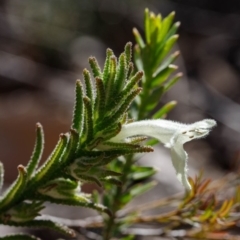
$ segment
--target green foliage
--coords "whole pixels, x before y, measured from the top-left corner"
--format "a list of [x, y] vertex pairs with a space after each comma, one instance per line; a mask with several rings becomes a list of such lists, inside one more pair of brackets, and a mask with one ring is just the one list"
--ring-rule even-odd
[[30, 235], [22, 234], [15, 234], [13, 235], [9, 235], [4, 237], [0, 237], [1, 240], [40, 240], [40, 239]]
[[[54, 203], [68, 205], [88, 207], [110, 215], [112, 214], [111, 209], [99, 203], [94, 202], [91, 196], [81, 191], [81, 185], [85, 182], [91, 182], [101, 186], [107, 184], [121, 186], [122, 182], [118, 179], [121, 175], [122, 170], [116, 171], [107, 169], [106, 165], [112, 162], [116, 157], [137, 153], [152, 151], [152, 148], [142, 146], [139, 140], [136, 144], [134, 140], [124, 144], [115, 144], [108, 141], [111, 137], [116, 135], [121, 129], [121, 125], [126, 121], [127, 112], [129, 107], [134, 99], [140, 92], [141, 88], [137, 87], [137, 83], [141, 80], [143, 73], [138, 71], [133, 77], [128, 70], [132, 68], [131, 57], [131, 43], [127, 43], [124, 51], [120, 56], [118, 60], [112, 50], [108, 49], [103, 71], [102, 71], [94, 57], [89, 58], [90, 66], [93, 74], [93, 78], [88, 70], [84, 68], [83, 75], [83, 83], [79, 79], [76, 83], [75, 96], [75, 103], [71, 128], [68, 133], [61, 134], [59, 140], [54, 149], [42, 166], [38, 167], [42, 155], [44, 144], [44, 133], [41, 124], [37, 123], [36, 138], [34, 149], [28, 165], [25, 167], [21, 165], [18, 166], [19, 176], [9, 189], [4, 193], [0, 200], [0, 222], [11, 226], [46, 227], [59, 231], [70, 236], [74, 236], [74, 231], [62, 225], [60, 225], [50, 220], [40, 220], [36, 218], [44, 207], [44, 202], [48, 201]], [[6, 237], [6, 239], [33, 239], [35, 237], [20, 235]], [[2, 185], [3, 169], [1, 164], [1, 183]]]
[[[148, 146], [144, 146], [147, 138], [143, 136], [132, 137], [126, 142], [111, 142], [111, 139], [121, 131], [123, 125], [135, 120], [164, 118], [177, 105], [175, 101], [168, 102], [159, 109], [158, 104], [161, 97], [177, 83], [183, 74], [177, 72], [178, 67], [174, 63], [179, 55], [179, 51], [173, 51], [173, 47], [178, 38], [177, 31], [180, 24], [173, 22], [175, 13], [171, 13], [165, 18], [158, 14], [151, 13], [146, 8], [144, 24], [144, 39], [136, 28], [133, 31], [136, 41], [133, 55], [134, 65], [132, 61], [132, 43], [127, 43], [123, 53], [117, 58], [111, 49], [107, 49], [105, 62], [102, 70], [95, 57], [90, 57], [89, 62], [92, 74], [87, 69], [83, 69], [83, 80], [77, 80], [75, 90], [75, 101], [71, 126], [68, 132], [60, 135], [59, 140], [52, 152], [42, 166], [38, 166], [42, 156], [44, 145], [44, 132], [41, 123], [37, 123], [35, 144], [32, 155], [26, 167], [18, 165], [18, 177], [0, 198], [0, 224], [22, 227], [36, 227], [49, 228], [71, 237], [76, 237], [75, 231], [66, 225], [42, 218], [41, 211], [47, 201], [52, 203], [90, 208], [99, 211], [103, 218], [102, 222], [98, 219], [97, 223], [88, 220], [84, 227], [101, 227], [103, 240], [115, 239], [130, 240], [135, 238], [135, 234], [129, 226], [136, 224], [159, 223], [162, 229], [161, 236], [169, 236], [176, 227], [180, 228], [187, 223], [191, 230], [184, 231], [185, 235], [179, 237], [194, 237], [204, 239], [233, 239], [231, 235], [227, 235], [225, 230], [237, 225], [240, 218], [232, 213], [239, 213], [240, 193], [239, 185], [235, 191], [235, 196], [228, 200], [217, 202], [217, 193], [216, 188], [210, 189], [210, 180], [202, 180], [201, 176], [190, 180], [193, 189], [183, 197], [172, 197], [145, 205], [125, 208], [134, 198], [152, 189], [157, 183], [150, 178], [157, 172], [153, 167], [139, 166], [137, 162], [140, 153], [147, 153], [154, 150], [148, 145], [156, 144], [155, 140], [146, 141]], [[92, 195], [84, 193], [80, 187], [86, 182], [90, 182], [104, 188], [104, 192], [100, 193], [95, 190]], [[157, 209], [162, 206], [175, 206], [172, 211], [153, 216], [144, 216], [143, 211]], [[33, 236], [22, 234], [3, 236], [0, 240], [38, 240]], [[4, 168], [0, 162], [0, 191], [3, 184]], [[218, 186], [221, 190], [222, 182]]]
[[[166, 117], [167, 113], [176, 106], [176, 102], [172, 101], [166, 104], [160, 110], [157, 106], [161, 98], [179, 79], [182, 75], [181, 73], [171, 76], [177, 70], [177, 66], [172, 64], [176, 60], [179, 55], [179, 51], [171, 52], [174, 44], [179, 37], [175, 34], [180, 23], [173, 23], [174, 13], [163, 19], [158, 15], [151, 13], [146, 8], [145, 15], [145, 41], [136, 28], [133, 32], [137, 43], [134, 49], [134, 61], [138, 71], [133, 76], [131, 80], [125, 84], [125, 90], [127, 93], [131, 89], [138, 89], [138, 85], [142, 86], [142, 91], [136, 97], [133, 104], [130, 109], [130, 116], [136, 120], [141, 120], [147, 118], [161, 118]], [[155, 174], [156, 170], [150, 167], [142, 167], [138, 166], [135, 160], [137, 156], [131, 155], [116, 162], [112, 162], [108, 167], [112, 170], [117, 171], [122, 171], [122, 175], [120, 178], [122, 185], [116, 187], [105, 184], [106, 192], [103, 197], [103, 204], [112, 209], [113, 217], [106, 218], [104, 232], [104, 240], [107, 240], [120, 234], [122, 228], [126, 223], [126, 221], [119, 223], [116, 216], [117, 212], [137, 196], [142, 194], [149, 190], [155, 185], [154, 180], [146, 183], [144, 181], [148, 180]], [[125, 55], [121, 55], [122, 66], [126, 61], [129, 61], [131, 54], [130, 48], [126, 44], [125, 51]], [[129, 75], [133, 74], [132, 65], [129, 65]], [[152, 145], [156, 143], [156, 140], [150, 140], [147, 144]], [[121, 75], [127, 74], [119, 68]], [[120, 87], [123, 81], [120, 81]], [[139, 79], [143, 80], [139, 83]]]
[[[139, 96], [139, 98], [135, 105], [134, 109], [132, 111], [132, 115], [139, 119], [143, 119], [151, 117], [154, 114], [158, 115], [158, 111], [163, 111], [162, 109], [158, 110], [158, 106], [159, 101], [165, 92], [166, 92], [181, 78], [182, 74], [178, 72], [176, 75], [177, 66], [173, 64], [179, 55], [179, 51], [173, 51], [173, 47], [179, 36], [175, 33], [180, 25], [179, 23], [173, 23], [175, 12], [171, 13], [163, 19], [160, 14], [156, 15], [147, 9], [145, 11], [145, 41], [136, 28], [133, 32], [137, 43], [134, 49], [134, 58], [138, 71], [144, 71], [145, 74], [142, 81], [142, 86], [143, 90]], [[164, 114], [169, 113], [166, 108]]]

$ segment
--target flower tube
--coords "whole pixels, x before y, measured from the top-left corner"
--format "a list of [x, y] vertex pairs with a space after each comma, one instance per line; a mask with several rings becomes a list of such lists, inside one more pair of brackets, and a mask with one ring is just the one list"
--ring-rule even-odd
[[172, 163], [176, 171], [177, 178], [187, 190], [191, 190], [191, 186], [188, 180], [187, 175], [187, 162], [188, 156], [186, 152], [183, 147], [183, 144], [194, 139], [198, 139], [207, 136], [212, 128], [216, 125], [216, 121], [211, 119], [205, 119], [201, 121], [196, 122], [192, 124], [185, 124], [176, 122], [169, 120], [158, 119], [156, 120], [144, 120], [122, 125], [121, 131], [117, 135], [110, 139], [111, 142], [130, 142], [130, 137], [142, 136], [146, 136], [154, 138], [165, 145], [165, 147], [170, 148], [171, 154]]

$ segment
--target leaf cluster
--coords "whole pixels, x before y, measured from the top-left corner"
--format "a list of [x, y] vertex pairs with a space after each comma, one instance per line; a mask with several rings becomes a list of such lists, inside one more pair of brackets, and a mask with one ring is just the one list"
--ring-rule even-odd
[[[142, 146], [141, 139], [122, 144], [111, 143], [109, 139], [116, 135], [121, 129], [121, 125], [128, 121], [128, 109], [134, 98], [139, 94], [142, 89], [137, 86], [143, 75], [143, 72], [139, 71], [134, 74], [131, 59], [131, 43], [126, 44], [124, 52], [117, 58], [111, 49], [107, 49], [106, 60], [102, 71], [95, 57], [90, 57], [89, 62], [92, 74], [85, 68], [83, 72], [83, 81], [77, 80], [75, 91], [75, 103], [72, 124], [69, 132], [60, 135], [59, 140], [51, 154], [43, 164], [39, 166], [43, 151], [44, 145], [44, 133], [43, 128], [39, 122], [36, 127], [36, 137], [34, 149], [29, 162], [26, 166], [19, 165], [18, 170], [19, 174], [17, 179], [3, 195], [0, 200], [0, 223], [15, 226], [39, 227], [39, 226], [51, 228], [74, 237], [74, 231], [66, 227], [51, 221], [39, 219], [40, 212], [44, 207], [44, 202], [48, 201], [54, 203], [68, 205], [87, 207], [111, 215], [111, 210], [102, 204], [94, 202], [91, 195], [84, 193], [81, 189], [81, 185], [85, 182], [93, 182], [101, 187], [104, 183], [121, 185], [121, 181], [118, 179], [121, 174], [121, 169], [113, 170], [109, 170], [105, 166], [118, 157], [135, 153], [148, 152], [153, 151], [151, 147]], [[3, 182], [3, 167], [1, 163], [0, 167], [1, 173], [1, 186]], [[10, 236], [3, 239], [14, 239], [14, 236]], [[35, 239], [27, 235], [26, 239]], [[23, 240], [23, 235], [18, 237]]]
[[135, 27], [133, 31], [137, 43], [134, 49], [134, 58], [137, 69], [145, 73], [142, 83], [143, 90], [137, 99], [133, 114], [135, 113], [138, 119], [143, 119], [151, 117], [155, 119], [165, 117], [168, 112], [176, 105], [176, 101], [169, 102], [159, 110], [158, 103], [161, 98], [170, 88], [176, 84], [181, 77], [183, 73], [176, 73], [178, 68], [174, 63], [180, 54], [180, 51], [172, 51], [175, 43], [177, 42], [179, 36], [176, 33], [180, 25], [180, 22], [173, 23], [175, 12], [170, 13], [167, 17], [163, 18], [160, 14], [156, 15], [147, 9], [145, 10], [144, 29], [145, 41], [137, 29]]
[[[176, 51], [170, 54], [179, 36], [175, 34], [180, 24], [178, 23], [173, 23], [175, 13], [170, 13], [167, 17], [163, 18], [159, 14], [157, 16], [146, 8], [145, 13], [144, 25], [145, 41], [136, 28], [132, 29], [137, 44], [135, 45], [133, 58], [138, 71], [143, 71], [144, 73], [141, 83], [142, 91], [135, 99], [130, 109], [130, 116], [135, 120], [141, 120], [147, 118], [162, 118], [176, 106], [176, 101], [169, 102], [159, 109], [158, 103], [163, 95], [179, 80], [182, 75], [181, 73], [174, 74], [178, 68], [174, 63], [180, 53]], [[123, 169], [121, 178], [122, 186], [116, 187], [110, 187], [105, 184], [106, 193], [103, 197], [103, 203], [111, 209], [113, 213], [113, 218], [106, 219], [104, 231], [103, 235], [105, 240], [110, 239], [111, 236], [118, 236], [127, 225], [126, 220], [122, 221], [118, 221], [117, 212], [136, 197], [144, 193], [154, 187], [156, 183], [150, 180], [157, 170], [151, 167], [141, 167], [136, 163], [139, 156], [133, 155], [129, 155], [128, 157], [122, 158], [115, 162], [112, 162], [107, 168], [117, 170]], [[150, 140], [146, 143], [150, 145], [156, 144], [156, 140]]]

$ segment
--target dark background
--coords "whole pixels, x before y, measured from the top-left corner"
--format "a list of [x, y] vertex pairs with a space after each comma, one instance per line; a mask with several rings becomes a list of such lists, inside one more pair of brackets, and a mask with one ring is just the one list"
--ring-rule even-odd
[[[170, 100], [176, 100], [180, 103], [168, 118], [185, 122], [191, 122], [206, 118], [215, 118], [218, 122], [218, 126], [208, 138], [202, 143], [208, 154], [200, 153], [204, 157], [220, 171], [226, 172], [236, 170], [239, 165], [240, 134], [240, 83], [239, 79], [240, 63], [240, 2], [236, 0], [225, 1], [207, 0], [183, 0], [179, 1], [155, 0], [123, 0], [119, 1], [107, 0], [103, 1], [85, 0], [1, 0], [0, 5], [0, 160], [4, 163], [6, 170], [6, 181], [11, 182], [17, 174], [16, 165], [20, 164], [26, 164], [32, 151], [34, 140], [35, 123], [39, 121], [44, 125], [46, 140], [46, 157], [57, 141], [59, 133], [68, 131], [70, 125], [74, 96], [74, 88], [75, 80], [81, 78], [83, 68], [88, 66], [87, 58], [92, 55], [96, 56], [102, 65], [106, 48], [111, 47], [117, 55], [122, 51], [126, 42], [130, 41], [135, 42], [131, 31], [135, 26], [142, 31], [144, 10], [146, 7], [155, 12], [165, 16], [172, 11], [176, 11], [176, 20], [181, 22], [179, 43], [175, 48], [181, 50], [181, 56], [178, 63], [185, 76], [169, 93], [159, 104], [163, 104]], [[207, 163], [204, 168], [209, 168]]]

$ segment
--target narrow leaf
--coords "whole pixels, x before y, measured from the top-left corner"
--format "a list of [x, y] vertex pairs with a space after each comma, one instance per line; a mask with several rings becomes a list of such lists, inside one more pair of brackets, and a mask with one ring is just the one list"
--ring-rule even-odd
[[111, 69], [111, 63], [110, 65], [111, 60], [110, 60], [113, 55], [113, 51], [111, 49], [107, 49], [106, 54], [106, 58], [103, 71], [103, 81], [106, 83], [110, 75]]
[[115, 124], [115, 123], [120, 121], [121, 117], [122, 117], [129, 107], [134, 98], [140, 93], [141, 89], [142, 88], [137, 88], [137, 89], [132, 91], [128, 96], [124, 102], [119, 108], [115, 114], [109, 117], [109, 119], [102, 120], [104, 121], [102, 122], [106, 121], [111, 123], [111, 125]]
[[145, 47], [145, 44], [142, 38], [142, 37], [136, 28], [134, 28], [133, 31], [133, 33], [135, 37], [135, 39], [141, 49]]
[[181, 24], [179, 23], [181, 22], [177, 22], [173, 24], [171, 28], [166, 35], [163, 41], [163, 44], [171, 37], [176, 34], [177, 31]]
[[80, 80], [77, 80], [76, 82], [75, 95], [76, 93], [75, 99], [75, 103], [73, 116], [72, 125], [72, 129], [74, 129], [81, 135], [83, 128], [84, 118], [84, 114], [83, 95], [83, 90], [82, 85]]
[[150, 22], [149, 26], [150, 26], [150, 42], [153, 43], [151, 41], [154, 40], [152, 37], [156, 29], [156, 22], [155, 21], [156, 17], [154, 13], [152, 12], [150, 12], [149, 22]]
[[156, 169], [155, 169], [151, 167], [144, 167], [133, 165], [131, 169], [132, 169], [131, 172], [132, 170], [131, 178], [134, 180], [140, 180], [148, 178], [152, 176], [157, 172]]
[[117, 60], [115, 56], [112, 56], [110, 60], [110, 73], [105, 85], [106, 91], [106, 103], [107, 103], [111, 100], [113, 92], [114, 86], [114, 81], [116, 74], [117, 64]]
[[163, 60], [168, 53], [169, 53], [173, 46], [176, 42], [177, 41], [179, 36], [178, 35], [174, 35], [168, 39], [164, 45], [164, 47], [159, 49], [160, 50], [156, 50], [156, 55], [157, 59], [156, 62], [159, 63]]
[[46, 175], [50, 176], [54, 170], [55, 169], [58, 167], [59, 162], [67, 144], [68, 138], [68, 136], [64, 134], [62, 134], [61, 133], [60, 138], [55, 148], [49, 157], [43, 165], [38, 169], [36, 174], [31, 180], [31, 184], [35, 185], [38, 182], [42, 179], [45, 181], [47, 180], [43, 178], [47, 176]]
[[141, 71], [143, 71], [144, 70], [142, 58], [140, 49], [138, 45], [137, 44], [134, 48], [134, 59], [135, 65], [136, 65], [138, 70]]
[[163, 91], [167, 92], [172, 86], [174, 86], [183, 75], [182, 73], [179, 73], [177, 74], [164, 85], [164, 89], [166, 89]]
[[122, 182], [119, 180], [115, 178], [111, 177], [104, 177], [106, 178], [101, 178], [101, 181], [107, 183], [118, 186], [122, 186]]
[[41, 240], [41, 239], [31, 235], [25, 234], [10, 234], [12, 235], [3, 236], [5, 237], [0, 237], [0, 240]]
[[36, 137], [34, 149], [32, 155], [28, 164], [26, 168], [27, 174], [28, 172], [28, 176], [30, 179], [32, 175], [38, 166], [39, 162], [41, 159], [43, 151], [44, 145], [44, 134], [42, 126], [40, 123], [37, 123], [36, 126]]
[[102, 76], [101, 70], [95, 57], [90, 57], [89, 59], [89, 63], [93, 73], [94, 78], [99, 77], [101, 78]]
[[140, 71], [136, 73], [128, 82], [124, 88], [121, 94], [122, 95], [124, 96], [125, 95], [131, 91], [137, 83], [141, 80], [143, 76], [143, 72], [141, 71]]
[[38, 220], [34, 220], [26, 222], [22, 222], [18, 223], [9, 221], [8, 224], [8, 225], [12, 226], [25, 227], [34, 227], [34, 228], [38, 227], [42, 227], [52, 229], [56, 231], [64, 234], [71, 237], [75, 237], [76, 236], [75, 231], [71, 229], [66, 226], [59, 223], [54, 222], [50, 220], [44, 220], [40, 219]]
[[93, 104], [94, 101], [94, 92], [93, 85], [92, 83], [90, 74], [88, 70], [86, 69], [84, 69], [83, 72], [84, 80], [86, 88], [86, 96], [90, 99]]
[[132, 57], [132, 44], [133, 43], [129, 42], [125, 45], [124, 54], [125, 52], [126, 61], [126, 65], [128, 69], [128, 67]]
[[153, 76], [153, 78], [151, 82], [151, 86], [153, 87], [158, 86], [167, 80], [171, 73], [172, 73], [178, 69], [179, 68], [175, 65], [171, 64], [169, 66], [161, 71], [157, 74]]
[[154, 73], [153, 75], [155, 76], [159, 73], [165, 69], [177, 59], [180, 54], [180, 53], [181, 52], [177, 51], [173, 53], [159, 66], [159, 67]]
[[160, 87], [155, 87], [153, 91], [148, 93], [151, 95], [151, 98], [147, 98], [143, 104], [142, 103], [142, 107], [143, 105], [146, 112], [145, 114], [147, 114], [155, 108], [158, 104], [164, 92], [164, 87], [162, 86], [158, 86]]
[[83, 173], [82, 173], [81, 169], [79, 169], [81, 170], [77, 169], [73, 171], [71, 175], [77, 180], [83, 182], [95, 183], [98, 187], [102, 187], [102, 185], [100, 181], [97, 177], [93, 176]]
[[115, 90], [113, 90], [117, 93], [119, 93], [122, 89], [123, 88], [126, 77], [127, 72], [126, 71], [126, 58], [125, 53], [122, 53], [119, 58], [119, 62], [118, 63], [116, 76], [114, 82], [114, 86]]
[[145, 9], [144, 20], [144, 24], [145, 36], [147, 44], [150, 44], [150, 23], [149, 19], [150, 15], [149, 13], [149, 9]]
[[176, 101], [173, 101], [169, 102], [163, 106], [160, 110], [153, 115], [153, 119], [157, 119], [161, 118], [170, 112], [177, 104], [177, 102]]
[[175, 12], [170, 13], [167, 17], [166, 17], [163, 19], [160, 33], [158, 37], [158, 42], [160, 42], [164, 39], [168, 32], [172, 24], [173, 20], [175, 16]]
[[86, 112], [86, 122], [85, 120], [86, 126], [85, 125], [86, 133], [86, 142], [88, 142], [93, 139], [93, 117], [92, 106], [91, 106], [92, 104], [89, 98], [87, 97], [85, 97], [83, 98]]
[[17, 201], [25, 189], [28, 178], [26, 169], [21, 165], [19, 165], [18, 168], [18, 177], [13, 184], [9, 187], [0, 200], [0, 210], [1, 212], [7, 209], [8, 208]]
[[132, 197], [132, 198], [140, 195], [148, 191], [154, 187], [155, 185], [156, 187], [157, 182], [155, 181], [150, 181], [152, 182], [141, 184], [139, 184], [134, 186], [130, 189], [130, 193]]
[[104, 87], [103, 80], [97, 77], [96, 80], [96, 89], [97, 93], [96, 100], [95, 106], [96, 104], [95, 111], [95, 118], [97, 119], [102, 118], [104, 113], [105, 107], [105, 91]]
[[128, 67], [127, 78], [128, 79], [130, 79], [132, 76], [134, 72], [134, 66], [132, 62], [130, 62]]
[[111, 211], [106, 207], [100, 204], [95, 203], [90, 200], [86, 196], [78, 195], [77, 195], [73, 197], [75, 198], [63, 199], [55, 199], [51, 197], [47, 196], [42, 196], [43, 200], [44, 198], [47, 199], [49, 201], [54, 203], [67, 205], [74, 206], [78, 206], [85, 207], [97, 210], [98, 211], [103, 213], [103, 212], [109, 215], [110, 216], [112, 215]]
[[70, 164], [74, 160], [73, 156], [77, 150], [78, 144], [79, 144], [78, 139], [79, 136], [75, 129], [71, 129], [70, 132], [69, 141], [68, 141], [64, 152], [62, 157], [61, 158], [61, 163], [60, 161], [61, 167], [61, 169], [64, 169], [64, 167]]

